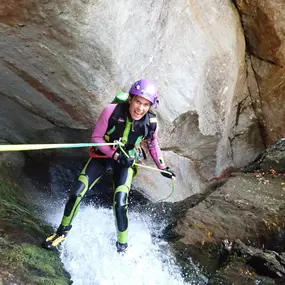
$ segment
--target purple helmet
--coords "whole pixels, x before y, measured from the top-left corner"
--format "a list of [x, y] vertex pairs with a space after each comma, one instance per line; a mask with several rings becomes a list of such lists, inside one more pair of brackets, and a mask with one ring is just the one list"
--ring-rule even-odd
[[152, 80], [145, 79], [141, 79], [139, 80], [133, 84], [129, 92], [130, 95], [139, 96], [144, 98], [148, 100], [157, 107], [158, 101], [158, 99], [157, 88], [155, 84]]

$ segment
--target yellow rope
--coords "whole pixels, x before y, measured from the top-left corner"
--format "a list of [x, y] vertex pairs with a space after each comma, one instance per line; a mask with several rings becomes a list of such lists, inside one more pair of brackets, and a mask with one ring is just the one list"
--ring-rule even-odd
[[38, 150], [47, 149], [66, 148], [72, 148], [89, 147], [93, 146], [110, 145], [118, 145], [119, 142], [113, 143], [75, 143], [55, 144], [28, 144], [8, 145], [0, 145], [0, 152], [3, 151], [19, 151]]
[[[29, 144], [7, 145], [0, 145], [0, 152], [19, 151], [40, 150], [46, 149], [67, 148], [77, 148], [86, 147], [99, 146], [108, 145], [112, 146], [119, 147], [126, 157], [130, 157], [129, 156], [125, 151], [122, 146], [125, 145], [121, 142], [121, 138], [120, 140], [117, 140], [112, 143], [76, 143], [54, 144]], [[170, 172], [156, 168], [140, 164], [135, 162], [134, 165], [151, 170], [152, 170], [169, 174], [173, 174]], [[171, 196], [174, 190], [174, 179], [171, 180], [173, 180], [172, 185], [172, 190], [171, 194], [167, 197], [163, 199], [162, 199], [158, 201], [162, 201], [165, 200]]]

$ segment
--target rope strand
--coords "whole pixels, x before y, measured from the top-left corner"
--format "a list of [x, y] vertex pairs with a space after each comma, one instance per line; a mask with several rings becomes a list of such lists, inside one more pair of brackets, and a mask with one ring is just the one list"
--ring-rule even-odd
[[121, 144], [121, 142], [116, 142], [112, 143], [75, 143], [55, 144], [29, 144], [9, 145], [0, 145], [0, 152], [3, 151], [18, 151], [37, 150], [49, 149], [64, 148], [79, 148], [83, 147], [100, 146], [106, 145], [115, 146], [119, 143]]
[[[124, 154], [126, 157], [130, 157], [129, 156], [123, 148], [124, 144], [123, 143], [120, 138], [120, 140], [117, 140], [112, 143], [75, 143], [53, 144], [29, 144], [7, 145], [0, 145], [0, 152], [22, 151], [40, 150], [49, 149], [56, 149], [77, 148], [87, 147], [98, 146], [107, 146], [105, 145], [113, 146], [120, 149]], [[135, 162], [134, 165], [151, 170], [171, 174], [170, 172], [156, 168], [140, 164]], [[172, 179], [172, 190], [171, 192], [166, 198], [158, 200], [157, 202], [159, 202], [163, 201], [167, 199], [173, 194], [174, 190], [174, 179]]]

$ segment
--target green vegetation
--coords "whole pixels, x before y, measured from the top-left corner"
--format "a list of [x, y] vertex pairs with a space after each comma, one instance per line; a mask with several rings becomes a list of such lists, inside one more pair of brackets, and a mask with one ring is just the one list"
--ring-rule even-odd
[[28, 233], [30, 240], [33, 236], [36, 240], [39, 236], [43, 238], [45, 234], [51, 230], [50, 227], [44, 224], [38, 219], [35, 216], [35, 207], [27, 202], [24, 196], [24, 194], [21, 188], [16, 184], [9, 181], [9, 178], [2, 176], [0, 182], [0, 214], [1, 228], [5, 228], [5, 232], [19, 230], [23, 232], [23, 234]]
[[9, 273], [15, 274], [20, 277], [22, 281], [33, 284], [56, 284], [60, 285], [66, 284], [70, 284], [70, 281], [68, 281], [67, 275], [63, 268], [58, 256], [55, 252], [48, 251], [41, 248], [37, 246], [24, 243], [20, 245], [15, 245], [7, 244], [6, 240], [0, 239], [0, 247], [4, 246], [6, 249], [0, 251], [0, 264], [2, 268], [9, 269]]
[[22, 189], [16, 184], [11, 182], [8, 177], [1, 174], [0, 187], [0, 276], [0, 280], [8, 282], [12, 282], [24, 284], [35, 284], [42, 285], [55, 284], [60, 285], [67, 284], [71, 284], [68, 274], [64, 269], [57, 252], [52, 252], [41, 248], [40, 244], [46, 234], [51, 231], [50, 227], [46, 225], [36, 217], [35, 206], [30, 204], [25, 198]]

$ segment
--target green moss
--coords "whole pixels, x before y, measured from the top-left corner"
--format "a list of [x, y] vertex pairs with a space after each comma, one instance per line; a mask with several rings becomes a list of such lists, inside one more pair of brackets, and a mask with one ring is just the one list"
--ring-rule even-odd
[[0, 268], [0, 272], [6, 276], [11, 276], [7, 283], [15, 278], [26, 284], [55, 284], [59, 285], [70, 284], [69, 276], [64, 269], [57, 252], [48, 251], [40, 247], [40, 244], [46, 234], [51, 230], [50, 226], [43, 223], [36, 215], [35, 206], [30, 203], [26, 200], [22, 189], [14, 183], [10, 182], [8, 177], [2, 177], [0, 181]]
[[15, 183], [11, 183], [7, 177], [2, 176], [0, 179], [0, 218], [2, 227], [10, 228], [11, 230], [20, 228], [26, 233], [28, 232], [32, 237], [36, 238], [40, 236], [44, 237], [45, 234], [51, 230], [50, 227], [42, 223], [41, 220], [35, 217], [35, 206], [31, 204], [24, 198], [24, 194], [22, 189], [17, 185]]
[[37, 246], [32, 245], [28, 244], [22, 244], [20, 245], [14, 245], [8, 249], [4, 251], [0, 252], [0, 263], [2, 267], [17, 268], [17, 275], [27, 282], [31, 282], [33, 284], [70, 284], [66, 277], [66, 272], [65, 272], [56, 252], [47, 251]]
[[25, 203], [23, 198], [24, 194], [20, 188], [17, 185], [13, 184], [6, 178], [1, 177], [0, 184], [0, 218], [16, 215], [19, 216], [23, 215], [31, 217], [30, 210], [32, 210], [28, 207], [27, 203]]

